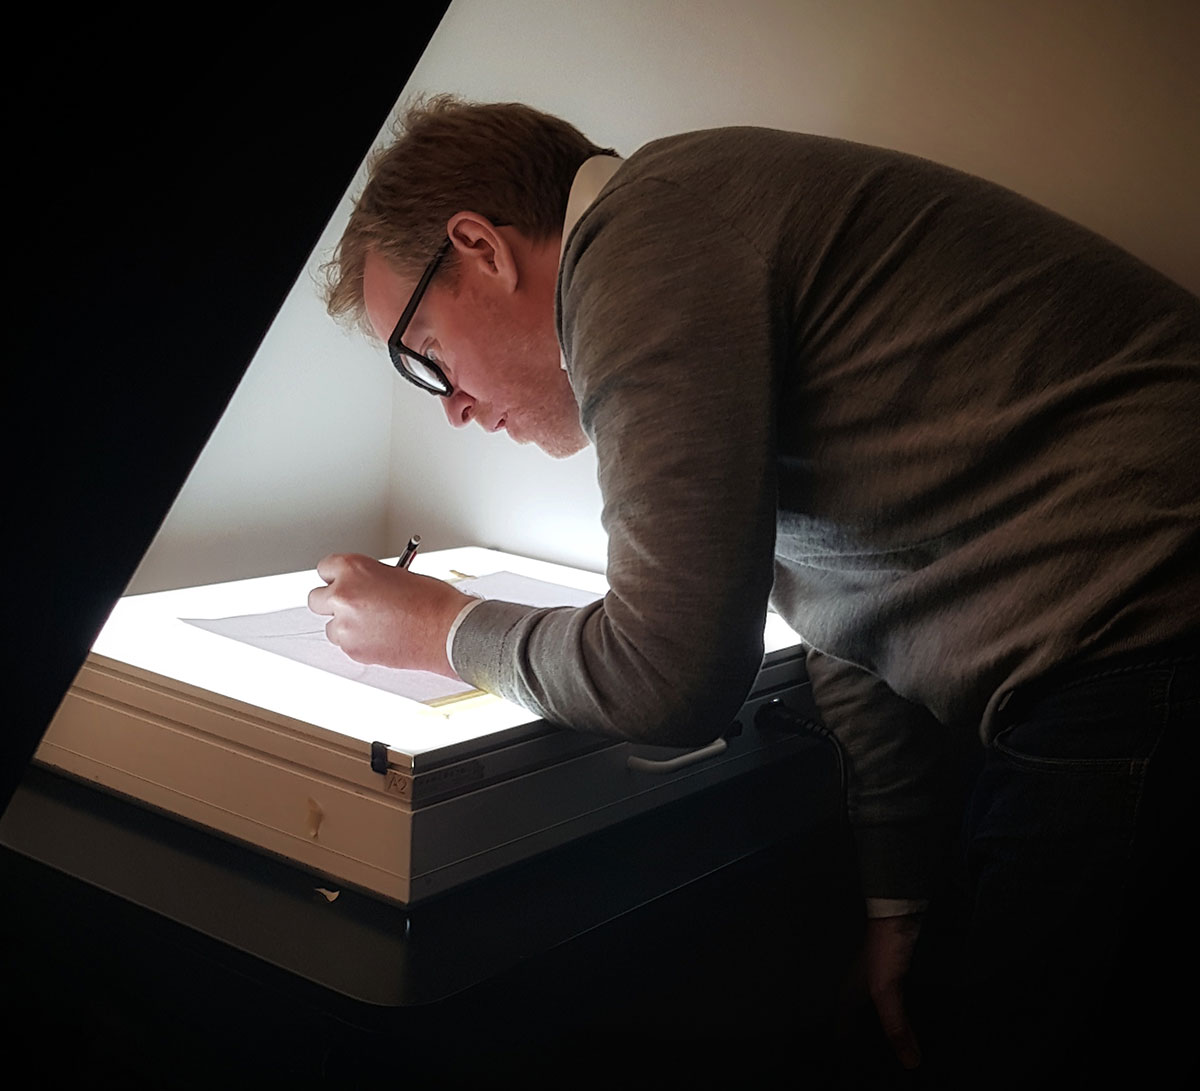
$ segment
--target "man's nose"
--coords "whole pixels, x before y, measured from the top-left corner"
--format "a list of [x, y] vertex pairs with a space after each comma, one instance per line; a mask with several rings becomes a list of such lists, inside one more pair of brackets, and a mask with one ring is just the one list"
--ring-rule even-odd
[[475, 413], [475, 400], [460, 390], [456, 390], [450, 397], [442, 399], [443, 407], [450, 424], [456, 427], [463, 427], [471, 421]]

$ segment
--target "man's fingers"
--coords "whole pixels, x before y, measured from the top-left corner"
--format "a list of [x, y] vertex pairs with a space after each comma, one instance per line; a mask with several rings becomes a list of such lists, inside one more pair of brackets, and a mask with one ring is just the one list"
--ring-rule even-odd
[[326, 582], [326, 586], [312, 589], [308, 597], [308, 608], [314, 613], [330, 615], [335, 612], [333, 602], [334, 591], [333, 586], [338, 579], [346, 579], [350, 582], [351, 570], [357, 561], [370, 559], [354, 554], [335, 553], [323, 557], [316, 566], [317, 575]]
[[308, 609], [314, 613], [324, 615], [333, 615], [333, 610], [329, 601], [333, 590], [329, 585], [312, 589], [309, 593], [307, 601]]
[[337, 617], [331, 617], [325, 626], [325, 631], [327, 639], [334, 645], [340, 647], [339, 636], [340, 629]]
[[343, 573], [355, 555], [340, 553], [334, 553], [323, 557], [316, 566], [317, 575], [327, 583], [332, 583], [337, 577]]

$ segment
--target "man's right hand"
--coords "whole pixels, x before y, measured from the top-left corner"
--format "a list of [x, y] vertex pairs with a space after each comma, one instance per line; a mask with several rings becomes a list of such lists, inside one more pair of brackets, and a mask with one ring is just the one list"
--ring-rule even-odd
[[357, 661], [405, 669], [420, 669], [457, 678], [447, 658], [446, 641], [450, 627], [462, 608], [473, 600], [447, 583], [383, 563], [366, 556], [354, 554], [334, 554], [320, 560], [316, 572], [327, 584], [310, 592], [307, 605], [314, 613], [330, 616], [325, 630], [330, 640]]

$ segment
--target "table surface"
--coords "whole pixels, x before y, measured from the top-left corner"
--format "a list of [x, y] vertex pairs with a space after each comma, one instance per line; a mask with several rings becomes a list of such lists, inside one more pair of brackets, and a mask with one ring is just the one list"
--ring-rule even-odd
[[707, 877], [728, 873], [811, 829], [830, 825], [837, 808], [834, 769], [825, 744], [815, 741], [800, 754], [507, 869], [429, 901], [404, 908], [346, 888], [329, 901], [322, 880], [300, 868], [41, 769], [31, 768], [0, 823], [0, 843], [32, 865], [51, 869], [209, 939], [214, 945], [363, 1005], [392, 1008], [436, 1002], [504, 972], [518, 964]]

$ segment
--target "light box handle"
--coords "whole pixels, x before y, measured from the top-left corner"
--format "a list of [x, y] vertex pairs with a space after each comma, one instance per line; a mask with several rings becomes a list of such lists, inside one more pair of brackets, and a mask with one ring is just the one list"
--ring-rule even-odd
[[627, 765], [630, 770], [663, 775], [706, 760], [722, 753], [728, 748], [725, 738], [719, 738], [705, 746], [670, 759], [654, 760], [632, 755], [627, 758]]

